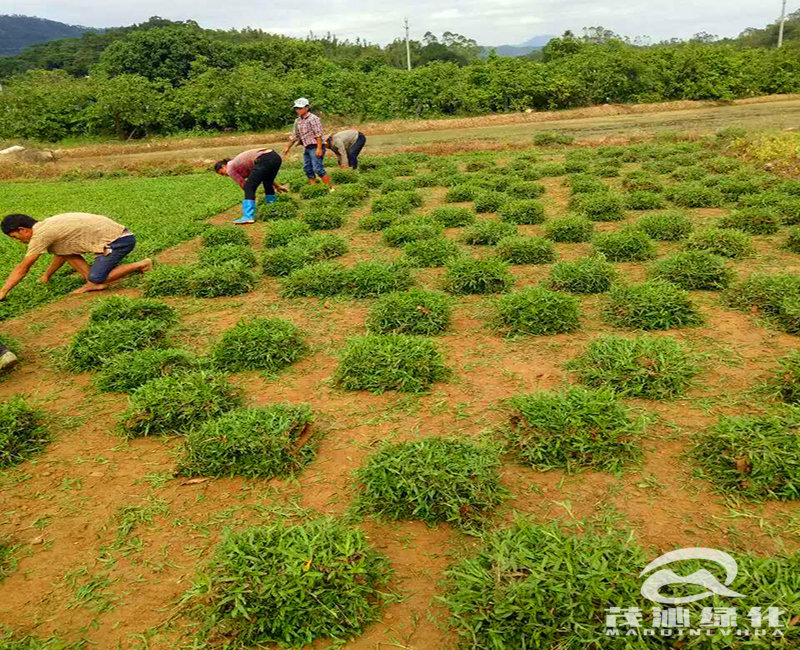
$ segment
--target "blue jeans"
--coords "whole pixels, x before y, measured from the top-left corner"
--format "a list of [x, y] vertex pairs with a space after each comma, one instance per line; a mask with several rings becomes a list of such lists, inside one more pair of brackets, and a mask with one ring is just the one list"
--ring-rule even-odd
[[322, 148], [322, 157], [316, 157], [316, 145], [310, 145], [305, 148], [303, 156], [304, 164], [303, 168], [306, 175], [309, 179], [313, 179], [317, 176], [322, 177], [327, 175], [327, 172], [325, 171], [323, 162], [326, 149], [324, 144]]
[[135, 248], [136, 240], [134, 234], [128, 234], [118, 238], [109, 244], [110, 252], [105, 255], [97, 255], [90, 269], [88, 277], [88, 281], [96, 284], [103, 284], [107, 279], [111, 271]]
[[349, 167], [353, 169], [358, 169], [358, 157], [362, 150], [366, 142], [366, 138], [363, 133], [359, 132], [357, 139], [355, 142], [347, 152], [348, 162]]

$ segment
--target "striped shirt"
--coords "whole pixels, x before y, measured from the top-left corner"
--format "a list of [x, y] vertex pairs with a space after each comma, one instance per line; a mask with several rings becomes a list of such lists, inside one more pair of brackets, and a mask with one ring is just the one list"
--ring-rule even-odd
[[256, 159], [262, 154], [272, 151], [271, 149], [253, 149], [241, 153], [227, 163], [227, 175], [243, 188], [247, 178], [252, 171]]
[[299, 141], [302, 146], [306, 147], [316, 144], [316, 138], [324, 138], [322, 122], [319, 117], [309, 112], [302, 117], [298, 117], [295, 121], [292, 136], [292, 141], [297, 142]]
[[33, 225], [33, 234], [28, 244], [26, 256], [39, 255], [48, 252], [57, 255], [79, 255], [90, 253], [101, 255], [105, 254], [109, 244], [128, 232], [124, 226], [104, 216], [86, 213], [64, 213], [46, 219]]

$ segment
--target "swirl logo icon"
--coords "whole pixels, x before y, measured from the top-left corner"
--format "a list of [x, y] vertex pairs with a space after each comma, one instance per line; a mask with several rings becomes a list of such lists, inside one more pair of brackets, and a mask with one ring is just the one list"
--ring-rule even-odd
[[[654, 602], [672, 605], [694, 602], [715, 594], [728, 597], [740, 598], [745, 596], [728, 588], [735, 580], [738, 570], [737, 562], [727, 553], [714, 549], [697, 547], [680, 549], [662, 555], [649, 564], [641, 573], [641, 577], [662, 566], [685, 560], [706, 560], [715, 562], [725, 569], [726, 575], [724, 585], [711, 573], [703, 568], [687, 576], [681, 576], [669, 569], [660, 569], [648, 577], [641, 587], [641, 595]], [[662, 596], [660, 592], [662, 587], [675, 584], [690, 584], [702, 587], [707, 591], [687, 596], [677, 597]]]

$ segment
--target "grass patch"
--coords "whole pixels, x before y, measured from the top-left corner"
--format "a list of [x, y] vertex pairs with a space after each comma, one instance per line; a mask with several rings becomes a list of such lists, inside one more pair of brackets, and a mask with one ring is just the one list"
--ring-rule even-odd
[[507, 203], [509, 199], [507, 195], [501, 192], [488, 190], [483, 190], [476, 193], [473, 200], [474, 208], [477, 213], [496, 213]]
[[457, 203], [469, 201], [473, 201], [476, 197], [477, 193], [481, 191], [480, 187], [472, 183], [468, 184], [464, 183], [450, 187], [446, 193], [443, 199], [445, 203]]
[[544, 206], [541, 202], [530, 199], [523, 199], [511, 201], [502, 206], [498, 213], [501, 220], [510, 223], [520, 225], [531, 225], [540, 224], [545, 221], [545, 210]]
[[41, 413], [29, 405], [26, 400], [19, 396], [15, 396], [0, 405], [0, 469], [5, 469], [19, 464], [43, 450], [50, 441], [51, 437], [43, 422]]
[[299, 213], [299, 209], [294, 200], [290, 201], [277, 201], [271, 204], [261, 203], [257, 209], [257, 216], [260, 221], [286, 220], [291, 220], [296, 219]]
[[664, 330], [676, 328], [696, 326], [702, 324], [703, 320], [688, 292], [662, 280], [653, 280], [633, 285], [618, 285], [611, 288], [604, 311], [606, 320], [615, 326], [635, 330]]
[[794, 274], [782, 274], [770, 275], [756, 272], [740, 283], [726, 290], [722, 297], [723, 303], [735, 309], [748, 312], [756, 312], [776, 326], [790, 333], [799, 333], [800, 329], [800, 275]]
[[481, 221], [470, 226], [464, 229], [462, 236], [462, 240], [466, 243], [472, 245], [495, 245], [503, 238], [516, 235], [518, 231], [513, 224], [499, 221]]
[[734, 281], [736, 274], [726, 258], [701, 250], [691, 250], [678, 253], [655, 262], [648, 271], [650, 278], [665, 280], [685, 290], [721, 290], [726, 288]]
[[477, 259], [465, 257], [450, 261], [447, 265], [444, 280], [444, 287], [448, 292], [456, 294], [478, 294], [501, 293], [507, 291], [513, 287], [515, 279], [507, 263], [497, 258]]
[[306, 405], [294, 405], [286, 403], [275, 403], [262, 408], [240, 409], [228, 412], [194, 430], [186, 437], [183, 456], [175, 473], [182, 476], [230, 477], [236, 476], [265, 479], [294, 475], [316, 456], [315, 439], [305, 439], [313, 420], [311, 409]]
[[545, 286], [556, 291], [565, 291], [581, 294], [595, 294], [608, 291], [617, 278], [618, 274], [614, 266], [602, 257], [597, 256], [584, 258], [571, 262], [558, 262], [552, 268], [548, 278], [544, 282]]
[[444, 237], [436, 237], [410, 242], [404, 245], [403, 249], [405, 257], [408, 263], [416, 267], [432, 268], [444, 266], [450, 260], [462, 255], [462, 249], [453, 241]]
[[784, 402], [792, 404], [796, 404], [800, 403], [800, 350], [791, 350], [788, 354], [778, 360], [777, 367], [768, 382], [768, 387], [773, 396], [777, 399]]
[[[360, 178], [360, 175], [358, 171], [353, 169], [344, 169], [337, 167], [330, 172], [331, 181], [338, 185], [342, 185], [358, 183]], [[337, 192], [340, 190], [337, 187]]]
[[627, 410], [609, 389], [591, 389], [580, 387], [571, 387], [559, 392], [539, 392], [514, 396], [507, 402], [511, 411], [509, 423], [503, 431], [510, 450], [520, 462], [539, 471], [562, 469], [569, 473], [589, 469], [619, 474], [627, 464], [641, 457], [641, 451], [636, 441], [640, 433], [640, 427], [631, 418]]
[[440, 236], [443, 230], [443, 226], [438, 221], [434, 221], [426, 218], [419, 218], [396, 222], [383, 231], [383, 241], [388, 245], [394, 247], [400, 247], [407, 243], [436, 238]]
[[682, 395], [700, 368], [693, 355], [679, 341], [666, 337], [645, 337], [629, 338], [617, 336], [606, 336], [594, 340], [580, 356], [567, 364], [581, 383], [591, 387], [609, 389], [622, 396], [650, 399], [666, 399]]
[[797, 480], [797, 468], [800, 463], [800, 413], [794, 408], [781, 415], [769, 417], [721, 417], [716, 426], [698, 437], [691, 454], [700, 468], [701, 477], [711, 482], [718, 491], [753, 500], [771, 500], [792, 501], [800, 498], [800, 485]]
[[700, 182], [690, 182], [678, 182], [667, 189], [666, 194], [667, 198], [676, 205], [683, 208], [701, 208], [720, 207], [725, 201], [723, 194], [716, 187], [708, 187]]
[[322, 638], [344, 640], [360, 634], [370, 624], [378, 620], [387, 594], [382, 592], [391, 574], [388, 560], [373, 549], [362, 532], [331, 519], [318, 519], [298, 525], [275, 524], [250, 528], [226, 535], [215, 551], [206, 571], [186, 597], [200, 601], [198, 612], [205, 619], [197, 642], [203, 645], [209, 640], [235, 639], [236, 647], [250, 647], [277, 644], [287, 647], [300, 647]]
[[285, 277], [281, 279], [280, 286], [281, 296], [289, 298], [303, 296], [329, 297], [344, 293], [348, 284], [349, 274], [347, 269], [339, 263], [327, 261], [309, 264], [298, 269], [292, 271]]
[[312, 235], [297, 238], [286, 245], [267, 252], [263, 259], [263, 273], [268, 276], [284, 276], [311, 263], [320, 262], [342, 256], [348, 252], [348, 246], [347, 239], [338, 233], [316, 233]]
[[125, 296], [113, 296], [97, 302], [93, 307], [89, 316], [89, 322], [102, 324], [113, 321], [130, 320], [154, 320], [161, 321], [167, 324], [174, 324], [177, 320], [177, 315], [174, 309], [165, 303], [155, 300], [134, 298]]
[[748, 235], [740, 230], [709, 227], [696, 231], [689, 235], [684, 244], [684, 248], [688, 250], [701, 250], [727, 258], [738, 259], [749, 257], [755, 255], [755, 250]]
[[227, 377], [205, 371], [197, 371], [167, 376], [152, 380], [134, 391], [130, 396], [128, 408], [119, 418], [121, 432], [125, 437], [132, 438], [152, 435], [173, 434], [185, 434], [201, 423], [241, 406], [242, 402], [241, 391], [228, 383]]
[[511, 196], [517, 199], [527, 200], [539, 198], [545, 194], [546, 190], [545, 186], [539, 183], [531, 181], [520, 181], [509, 184], [505, 191]]
[[307, 347], [299, 329], [293, 324], [278, 318], [257, 318], [250, 320], [242, 320], [234, 327], [223, 334], [220, 340], [214, 347], [211, 354], [214, 363], [217, 367], [229, 372], [260, 370], [276, 372], [296, 362], [307, 354]]
[[656, 256], [656, 248], [646, 233], [640, 230], [629, 227], [616, 232], [598, 233], [592, 240], [595, 252], [604, 255], [608, 261], [615, 262], [644, 261]]
[[311, 234], [311, 227], [308, 223], [294, 219], [281, 219], [273, 222], [268, 225], [264, 232], [264, 248], [274, 248], [284, 246], [299, 238], [305, 237]]
[[664, 186], [661, 180], [653, 176], [652, 174], [642, 170], [635, 170], [624, 175], [621, 182], [622, 186], [631, 193], [638, 192], [659, 193], [663, 191]]
[[372, 213], [388, 212], [398, 214], [410, 214], [414, 208], [423, 206], [423, 198], [416, 190], [411, 191], [393, 191], [373, 201], [371, 208]]
[[147, 349], [132, 351], [114, 356], [104, 364], [95, 379], [95, 385], [99, 391], [125, 393], [130, 392], [150, 381], [164, 376], [196, 369], [200, 366], [200, 361], [188, 352], [176, 349], [167, 348], [165, 349]]
[[368, 232], [375, 232], [380, 231], [394, 224], [401, 216], [401, 215], [394, 213], [384, 212], [382, 213], [369, 214], [359, 220], [359, 229]]
[[66, 353], [65, 362], [69, 369], [80, 372], [98, 369], [111, 358], [119, 354], [163, 345], [168, 326], [163, 320], [126, 320], [90, 323], [76, 333]]
[[388, 263], [373, 260], [358, 263], [347, 272], [347, 295], [356, 298], [369, 298], [396, 291], [400, 291], [410, 287], [414, 282], [410, 267], [403, 263]]
[[204, 247], [213, 247], [223, 245], [250, 246], [250, 240], [243, 228], [235, 226], [210, 226], [203, 234], [202, 240]]
[[506, 335], [551, 335], [576, 331], [580, 326], [580, 304], [577, 298], [571, 295], [549, 290], [541, 287], [526, 287], [521, 290], [507, 294], [498, 299], [495, 306], [496, 312], [495, 320], [498, 327], [505, 331]]
[[435, 335], [444, 332], [449, 326], [453, 309], [453, 300], [444, 293], [419, 289], [412, 289], [408, 291], [390, 293], [379, 298], [371, 307], [367, 322], [367, 326], [370, 332], [381, 334], [392, 333], [422, 335]]
[[655, 192], [646, 190], [634, 190], [624, 195], [623, 199], [625, 207], [630, 210], [656, 210], [665, 207], [665, 202], [661, 195]]
[[735, 210], [721, 218], [718, 222], [718, 228], [730, 228], [740, 230], [751, 235], [769, 235], [777, 233], [781, 224], [773, 209], [765, 208], [752, 207]]
[[461, 227], [475, 223], [475, 214], [469, 208], [457, 206], [442, 206], [435, 209], [429, 213], [429, 217], [441, 223], [446, 228]]
[[794, 253], [800, 254], [800, 228], [795, 227], [788, 230], [787, 237], [784, 244], [784, 248]]
[[325, 201], [320, 201], [314, 203], [305, 209], [302, 218], [305, 223], [313, 230], [330, 230], [340, 228], [345, 225], [347, 213], [344, 207]]
[[244, 246], [229, 244], [201, 249], [199, 253], [199, 265], [209, 267], [216, 267], [232, 263], [248, 268], [254, 267], [257, 263], [256, 254], [250, 246]]
[[495, 251], [498, 258], [510, 264], [520, 265], [531, 264], [545, 264], [555, 261], [556, 255], [554, 247], [551, 241], [538, 237], [515, 236], [502, 238], [498, 243]]
[[681, 211], [674, 210], [672, 211], [646, 215], [640, 218], [636, 223], [636, 227], [640, 229], [653, 239], [661, 241], [675, 241], [686, 238], [691, 232], [693, 228], [692, 223], [686, 214]]
[[569, 205], [576, 213], [584, 216], [592, 221], [618, 221], [625, 218], [625, 206], [622, 197], [610, 192], [595, 192], [573, 197]]
[[495, 507], [501, 503], [506, 494], [500, 483], [499, 473], [501, 448], [496, 444], [489, 442], [476, 443], [453, 439], [432, 437], [407, 442], [385, 443], [369, 456], [363, 466], [354, 473], [359, 493], [355, 504], [358, 511], [372, 514], [387, 520], [420, 520], [428, 524], [447, 523], [463, 529], [470, 529], [486, 523]]
[[378, 394], [391, 390], [413, 393], [424, 392], [433, 383], [444, 380], [449, 374], [439, 349], [429, 340], [423, 337], [397, 334], [375, 334], [350, 339], [340, 357], [334, 380], [337, 385], [346, 390], [364, 390]]
[[342, 206], [346, 208], [354, 208], [363, 205], [368, 199], [370, 194], [369, 189], [364, 184], [349, 184], [342, 186], [336, 188], [336, 193], [328, 198], [329, 203], [335, 205]]
[[594, 223], [584, 217], [573, 215], [569, 215], [565, 217], [549, 220], [545, 223], [544, 228], [545, 237], [553, 241], [561, 243], [577, 243], [589, 241], [593, 235], [594, 231]]
[[329, 194], [330, 188], [322, 183], [315, 183], [313, 184], [307, 183], [302, 185], [298, 191], [299, 197], [306, 200], [310, 200], [325, 197]]
[[227, 262], [211, 266], [159, 266], [145, 276], [143, 294], [148, 297], [185, 296], [189, 295], [199, 298], [212, 298], [242, 295], [249, 292], [255, 287], [256, 279], [251, 270], [239, 262]]

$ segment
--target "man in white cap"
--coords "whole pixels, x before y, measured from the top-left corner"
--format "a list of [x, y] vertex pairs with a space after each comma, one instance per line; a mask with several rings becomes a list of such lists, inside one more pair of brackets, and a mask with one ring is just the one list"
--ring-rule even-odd
[[284, 151], [283, 155], [286, 157], [293, 146], [299, 142], [304, 148], [303, 158], [304, 162], [304, 171], [311, 184], [317, 183], [319, 177], [329, 188], [331, 184], [330, 178], [324, 168], [323, 162], [325, 154], [324, 133], [322, 123], [319, 117], [310, 112], [308, 98], [301, 97], [295, 101], [294, 106], [297, 116], [291, 138]]

